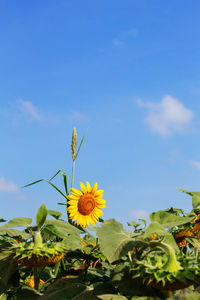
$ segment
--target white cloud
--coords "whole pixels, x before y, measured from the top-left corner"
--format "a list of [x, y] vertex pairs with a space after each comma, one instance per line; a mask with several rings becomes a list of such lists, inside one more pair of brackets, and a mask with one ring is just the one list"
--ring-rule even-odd
[[141, 101], [143, 100], [138, 100], [137, 103], [139, 107], [145, 108], [149, 111], [146, 120], [146, 121], [152, 131], [156, 132], [163, 136], [169, 136], [177, 132], [181, 132], [185, 129], [185, 125], [188, 125], [194, 117], [194, 113], [190, 110], [184, 107], [184, 105], [177, 99], [171, 96], [167, 95], [162, 98], [161, 103], [145, 102]]
[[19, 105], [19, 109], [23, 115], [24, 114], [27, 117], [32, 120], [41, 121], [43, 120], [43, 117], [36, 106], [30, 101], [26, 101], [22, 99], [21, 99], [18, 101]]
[[114, 46], [119, 47], [126, 45], [124, 44], [126, 43], [117, 38], [116, 38], [112, 40], [114, 41], [113, 42]]
[[0, 177], [0, 192], [5, 192], [18, 193], [19, 191], [19, 190], [18, 186], [14, 183], [5, 179], [4, 177]]
[[117, 47], [121, 47], [125, 45], [128, 40], [131, 39], [136, 38], [138, 34], [138, 29], [134, 28], [132, 28], [126, 31], [121, 32], [117, 37], [113, 39], [113, 45]]
[[196, 170], [200, 171], [200, 161], [198, 161], [190, 160], [189, 162], [191, 166], [193, 166]]
[[148, 219], [149, 213], [147, 211], [143, 210], [131, 210], [130, 213], [131, 217], [135, 220], [140, 219]]
[[78, 111], [74, 110], [73, 110], [68, 117], [69, 119], [75, 122], [84, 122], [88, 120], [88, 118], [82, 113]]

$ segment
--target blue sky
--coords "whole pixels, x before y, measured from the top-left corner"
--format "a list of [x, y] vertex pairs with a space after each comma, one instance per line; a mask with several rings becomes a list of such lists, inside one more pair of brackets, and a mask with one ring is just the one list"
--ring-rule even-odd
[[[63, 169], [71, 180], [71, 154], [70, 150], [72, 129], [76, 126], [79, 142], [87, 129], [87, 135], [77, 161], [74, 186], [79, 187], [79, 181], [93, 183], [97, 181], [100, 189], [104, 189], [104, 198], [107, 202], [107, 207], [104, 211], [104, 219], [115, 217], [124, 223], [138, 217], [146, 217], [149, 212], [174, 206], [189, 210], [191, 206], [190, 198], [176, 190], [176, 187], [200, 191], [200, 54], [200, 1], [177, 1], [140, 0], [62, 1], [16, 1], [0, 0], [0, 126], [1, 130], [0, 165], [0, 183], [1, 217], [9, 219], [15, 216], [35, 216], [37, 208], [44, 202], [49, 209], [59, 209], [65, 214], [64, 207], [56, 205], [63, 198], [44, 182], [26, 189], [20, 189], [24, 185], [41, 178], [49, 179], [58, 169]], [[62, 180], [60, 176], [55, 182], [62, 188]]]

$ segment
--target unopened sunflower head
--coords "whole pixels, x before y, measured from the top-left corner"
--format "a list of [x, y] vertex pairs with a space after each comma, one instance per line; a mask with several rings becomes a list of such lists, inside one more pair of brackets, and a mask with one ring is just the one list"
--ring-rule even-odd
[[76, 222], [77, 219], [77, 225], [83, 226], [84, 227], [89, 226], [90, 222], [94, 227], [98, 221], [100, 216], [103, 215], [102, 208], [106, 207], [105, 202], [106, 204], [106, 201], [102, 199], [103, 195], [103, 190], [97, 190], [98, 185], [95, 183], [92, 188], [89, 183], [89, 182], [86, 183], [86, 187], [81, 181], [80, 184], [81, 190], [80, 190], [73, 188], [70, 191], [71, 194], [67, 196], [68, 202], [68, 208], [66, 209], [69, 213], [69, 218]]
[[44, 243], [42, 247], [40, 247], [36, 248], [33, 242], [23, 242], [17, 246], [13, 247], [12, 251], [14, 256], [15, 261], [19, 264], [24, 265], [22, 266], [32, 267], [51, 266], [55, 264], [61, 260], [65, 255], [67, 250], [65, 245], [61, 243]]
[[76, 151], [77, 141], [77, 137], [76, 128], [73, 129], [72, 140], [71, 148], [72, 150], [72, 158], [74, 162], [76, 158]]

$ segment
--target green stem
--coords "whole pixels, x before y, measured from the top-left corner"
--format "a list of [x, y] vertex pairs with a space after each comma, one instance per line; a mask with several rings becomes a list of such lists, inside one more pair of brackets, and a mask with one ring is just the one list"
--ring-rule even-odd
[[72, 171], [72, 176], [71, 185], [71, 189], [73, 187], [74, 177], [75, 164], [75, 160], [73, 160]]
[[61, 262], [59, 262], [55, 265], [55, 269], [54, 276], [57, 277], [60, 266]]
[[37, 267], [33, 267], [34, 282], [34, 288], [37, 290], [39, 290], [39, 282], [38, 271]]
[[[72, 188], [73, 187], [74, 177], [75, 164], [75, 160], [73, 160], [72, 171], [71, 187]], [[69, 219], [69, 213], [67, 210], [68, 221], [70, 224], [74, 224], [73, 223], [71, 219]], [[67, 202], [67, 209], [69, 207], [68, 203], [68, 199]]]
[[43, 243], [42, 244], [42, 239], [41, 234], [39, 228], [38, 231], [35, 232], [34, 237], [34, 248], [37, 248], [42, 247]]

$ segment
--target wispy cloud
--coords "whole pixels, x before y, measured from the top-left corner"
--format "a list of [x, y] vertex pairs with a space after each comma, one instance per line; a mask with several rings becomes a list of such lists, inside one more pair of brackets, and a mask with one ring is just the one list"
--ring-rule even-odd
[[22, 99], [21, 98], [18, 102], [19, 106], [19, 109], [22, 114], [31, 120], [41, 121], [44, 120], [44, 116], [42, 116], [42, 115], [37, 107], [30, 101], [26, 101]]
[[177, 99], [169, 95], [165, 95], [162, 99], [160, 103], [147, 102], [143, 102], [141, 99], [137, 101], [138, 106], [147, 109], [148, 114], [146, 118], [146, 122], [151, 130], [158, 133], [163, 136], [169, 136], [175, 133], [182, 132], [185, 128], [185, 126], [189, 124], [194, 117], [194, 113], [189, 109], [184, 107], [184, 105]]
[[117, 47], [123, 47], [128, 41], [130, 39], [136, 38], [138, 34], [138, 29], [134, 28], [133, 28], [131, 29], [130, 29], [126, 31], [121, 32], [118, 36], [113, 39], [113, 45]]
[[130, 216], [134, 219], [132, 220], [143, 219], [148, 219], [149, 213], [147, 211], [143, 210], [131, 210], [130, 212]]
[[68, 119], [74, 122], [83, 122], [88, 121], [88, 119], [86, 115], [78, 111], [74, 110], [73, 109], [69, 115], [68, 114]]
[[200, 171], [200, 161], [197, 161], [191, 160], [190, 159], [189, 164], [197, 170]]
[[0, 192], [18, 193], [19, 192], [19, 188], [18, 187], [14, 182], [6, 180], [4, 177], [0, 177]]

